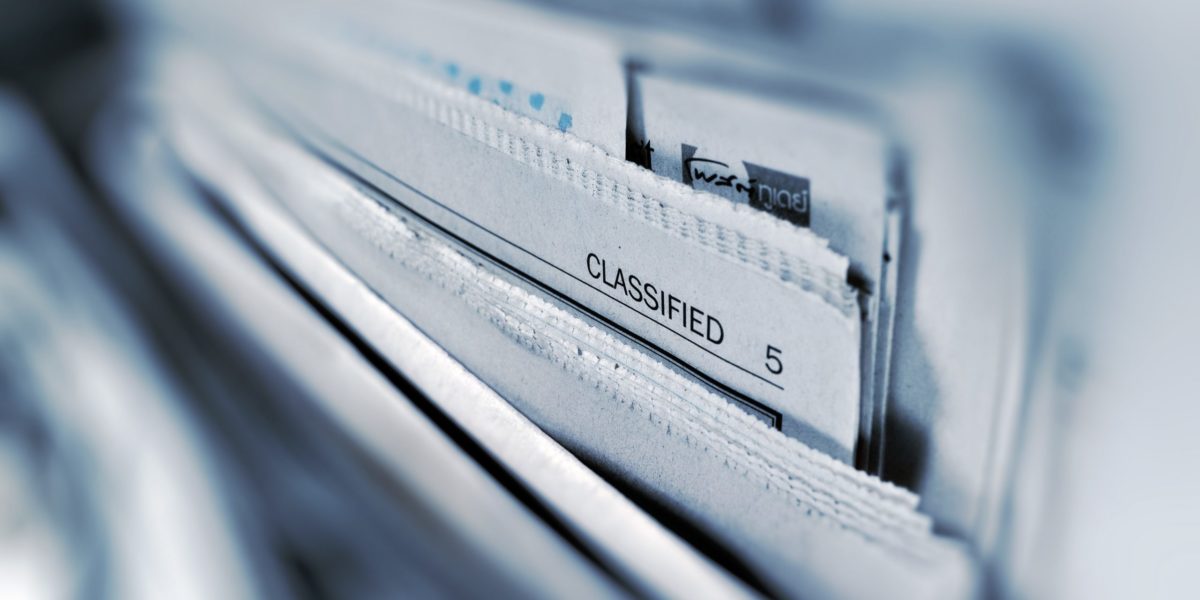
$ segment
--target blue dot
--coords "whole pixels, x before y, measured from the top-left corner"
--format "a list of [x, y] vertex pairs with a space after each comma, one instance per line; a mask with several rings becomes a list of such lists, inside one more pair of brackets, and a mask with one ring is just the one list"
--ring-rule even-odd
[[452, 78], [456, 78], [459, 72], [459, 67], [454, 63], [449, 63], [445, 65], [445, 70], [448, 76]]
[[532, 93], [529, 98], [529, 102], [534, 110], [540, 110], [543, 105], [545, 100], [544, 96], [540, 93]]
[[571, 127], [572, 123], [572, 116], [567, 113], [561, 113], [559, 119], [558, 123], [558, 127], [561, 131], [565, 131]]
[[510, 95], [513, 89], [513, 85], [510, 81], [501, 80], [499, 83], [499, 88], [502, 93], [506, 95]]
[[481, 80], [477, 77], [473, 77], [468, 83], [468, 90], [473, 94], [478, 95], [481, 90]]

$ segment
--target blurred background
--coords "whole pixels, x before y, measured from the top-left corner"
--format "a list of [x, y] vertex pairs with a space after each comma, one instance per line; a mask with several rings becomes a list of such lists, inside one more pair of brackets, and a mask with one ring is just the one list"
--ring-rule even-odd
[[[223, 293], [161, 256], [113, 206], [115, 189], [139, 189], [140, 202], [152, 202], [170, 185], [124, 174], [115, 188], [108, 170], [135, 151], [154, 155], [153, 143], [111, 144], [112, 130], [139, 125], [102, 114], [119, 98], [133, 97], [166, 37], [184, 35], [191, 14], [183, 2], [0, 0], [0, 574], [0, 597], [323, 597], [557, 595], [545, 582], [546, 570], [568, 570], [541, 554], [506, 563], [452, 532], [431, 496], [406, 492], [331, 419], [302, 399], [318, 395], [239, 322], [208, 302]], [[919, 430], [921, 421], [956, 408], [897, 404], [883, 477], [923, 494], [938, 531], [974, 544], [985, 573], [981, 594], [990, 597], [1200, 597], [1200, 440], [1188, 428], [1200, 418], [1199, 286], [1193, 265], [1200, 257], [1195, 196], [1200, 128], [1199, 12], [1193, 3], [1168, 0], [1134, 4], [1117, 2], [681, 0], [622, 1], [530, 0], [524, 6], [599, 23], [615, 31], [678, 33], [709, 53], [743, 49], [783, 71], [813, 63], [883, 88], [914, 80], [971, 82], [964, 106], [1005, 125], [954, 142], [990, 173], [986, 181], [961, 172], [962, 205], [985, 200], [999, 212], [1020, 211], [1021, 219], [991, 221], [986, 240], [952, 239], [941, 253], [995, 252], [1021, 269], [1027, 315], [1009, 326], [1022, 332], [1021, 390], [1014, 434], [988, 523], [983, 525], [931, 461], [954, 461], [955, 445]], [[684, 63], [691, 46], [644, 49], [630, 41], [631, 63]], [[988, 297], [959, 308], [967, 322], [983, 319], [1016, 301], [988, 290]], [[900, 385], [925, 385], [905, 361], [919, 350], [897, 342]], [[268, 30], [277, 25], [267, 9], [245, 8], [243, 28]], [[932, 124], [944, 115], [917, 94], [904, 100]], [[273, 305], [245, 288], [246, 309], [271, 313]], [[968, 348], [977, 343], [966, 330], [951, 328], [942, 335]], [[982, 291], [1008, 275], [976, 272]], [[937, 277], [936, 261], [921, 276]]]

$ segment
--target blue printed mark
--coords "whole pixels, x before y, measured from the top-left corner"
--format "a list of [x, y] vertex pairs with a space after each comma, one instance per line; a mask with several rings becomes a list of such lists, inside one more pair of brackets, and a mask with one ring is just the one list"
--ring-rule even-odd
[[433, 61], [432, 56], [427, 52], [422, 51], [417, 57], [418, 62], [423, 65], [430, 65]]
[[559, 130], [564, 132], [571, 127], [572, 123], [572, 116], [566, 112], [560, 114], [558, 125]]
[[445, 66], [445, 71], [448, 76], [452, 78], [456, 78], [459, 72], [459, 68], [457, 64], [453, 63], [447, 63]]
[[529, 96], [529, 102], [531, 107], [535, 110], [540, 110], [545, 102], [545, 97], [540, 93], [534, 93]]
[[506, 95], [510, 95], [513, 89], [513, 85], [510, 81], [501, 80], [499, 83], [499, 88], [502, 93]]
[[481, 90], [481, 81], [479, 77], [473, 77], [468, 83], [467, 88], [472, 94], [479, 95]]

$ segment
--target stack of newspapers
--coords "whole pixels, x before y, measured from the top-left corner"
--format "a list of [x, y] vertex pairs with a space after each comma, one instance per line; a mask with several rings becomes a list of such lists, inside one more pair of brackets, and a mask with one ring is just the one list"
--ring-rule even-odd
[[[223, 343], [180, 347], [177, 360], [203, 352], [231, 357], [213, 369], [258, 383], [196, 392], [209, 400], [188, 413], [217, 432], [215, 468], [254, 490], [252, 500], [228, 500], [232, 523], [206, 530], [242, 554], [217, 572], [225, 594], [306, 590], [355, 597], [415, 593], [581, 596], [871, 598], [976, 597], [1010, 541], [998, 536], [1025, 379], [1029, 298], [1027, 202], [1043, 190], [1008, 144], [1023, 124], [989, 100], [1002, 83], [990, 78], [988, 50], [954, 40], [878, 34], [877, 25], [779, 2], [636, 3], [386, 0], [128, 1], [117, 3], [130, 32], [131, 68], [94, 127], [85, 159], [120, 228], [142, 247], [182, 313], [193, 304]], [[251, 573], [269, 563], [282, 574], [265, 582]]]

